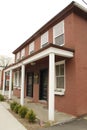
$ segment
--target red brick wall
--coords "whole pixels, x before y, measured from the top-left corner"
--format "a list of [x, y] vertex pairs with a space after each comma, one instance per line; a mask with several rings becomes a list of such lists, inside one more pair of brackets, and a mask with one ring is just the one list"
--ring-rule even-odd
[[87, 98], [87, 56], [86, 58], [87, 51], [87, 21], [75, 15], [74, 20], [75, 21], [74, 24], [74, 30], [75, 36], [74, 34], [75, 40], [75, 56], [76, 60], [75, 58], [76, 64], [76, 93], [77, 91], [76, 95], [77, 103], [76, 102], [77, 110], [77, 114], [79, 115], [87, 113], [87, 102], [86, 104]]
[[19, 98], [21, 94], [21, 89], [15, 88], [13, 90], [13, 95], [18, 97]]
[[35, 51], [38, 51], [39, 50], [41, 46], [40, 45], [41, 40], [39, 36], [35, 41]]
[[50, 28], [48, 32], [48, 41], [49, 43], [53, 43], [53, 28]]
[[76, 115], [78, 116], [87, 113], [87, 102], [86, 104], [87, 98], [87, 60], [86, 56], [87, 50], [87, 21], [74, 14], [70, 15], [65, 19], [65, 45], [63, 46], [69, 47], [75, 49], [75, 53], [74, 58], [70, 60], [70, 59], [66, 61], [66, 91], [64, 96], [56, 96], [55, 99], [55, 105], [57, 110], [61, 111]]
[[25, 48], [25, 56], [28, 56], [29, 54], [29, 46], [28, 44]]

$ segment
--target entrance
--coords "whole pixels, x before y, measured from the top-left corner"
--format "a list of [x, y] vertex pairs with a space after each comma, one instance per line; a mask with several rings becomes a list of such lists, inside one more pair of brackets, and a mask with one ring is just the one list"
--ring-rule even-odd
[[34, 77], [34, 73], [27, 73], [27, 96], [32, 97], [33, 97], [33, 85]]
[[48, 69], [44, 69], [46, 70], [42, 70], [40, 73], [40, 89], [39, 93], [40, 91], [39, 95], [39, 99], [42, 100], [47, 100], [47, 96], [48, 82]]

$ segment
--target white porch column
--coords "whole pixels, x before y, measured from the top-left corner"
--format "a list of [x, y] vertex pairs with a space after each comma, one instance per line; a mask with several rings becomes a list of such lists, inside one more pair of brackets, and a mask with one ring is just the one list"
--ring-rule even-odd
[[50, 53], [49, 56], [49, 102], [48, 106], [49, 104], [48, 116], [49, 120], [54, 121], [54, 95], [55, 81], [55, 54], [54, 53]]
[[22, 72], [21, 77], [21, 97], [20, 104], [23, 105], [24, 105], [24, 83], [25, 71], [25, 65], [22, 65], [22, 69], [21, 74]]
[[2, 95], [5, 95], [5, 72], [3, 72], [3, 86]]
[[12, 95], [12, 70], [10, 70], [10, 74], [9, 85], [9, 97], [7, 98], [11, 99]]

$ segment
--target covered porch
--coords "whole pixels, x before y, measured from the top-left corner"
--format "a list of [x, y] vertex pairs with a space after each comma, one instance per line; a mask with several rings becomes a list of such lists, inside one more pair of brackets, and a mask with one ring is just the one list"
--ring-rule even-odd
[[[56, 71], [55, 68], [55, 64], [57, 60], [59, 61], [63, 60], [63, 61], [67, 58], [72, 58], [74, 53], [73, 50], [62, 47], [57, 47], [59, 46], [53, 45], [52, 44], [45, 47], [41, 49], [41, 50], [34, 54], [33, 54], [26, 59], [22, 60], [18, 63], [17, 63], [10, 67], [5, 70], [4, 69], [3, 82], [3, 96], [5, 93], [5, 73], [8, 71], [10, 71], [10, 78], [9, 89], [8, 98], [11, 99], [12, 97], [12, 76], [13, 78], [12, 73], [15, 69], [20, 68], [21, 70], [21, 79], [20, 96], [20, 104], [23, 105], [24, 105], [24, 99], [25, 95], [28, 96], [34, 97], [33, 100], [37, 102], [39, 100], [45, 100], [47, 102], [48, 106], [48, 120], [54, 121], [55, 115], [55, 93], [56, 79], [55, 75]], [[34, 85], [33, 86], [33, 90], [31, 87], [32, 92], [30, 94], [30, 89], [28, 94], [28, 90], [25, 88], [29, 87], [26, 85]], [[40, 68], [40, 63], [41, 65], [42, 70], [37, 71], [38, 69], [36, 68]], [[41, 83], [44, 79], [45, 81], [46, 82], [42, 84]], [[34, 67], [35, 71], [32, 70], [34, 69], [29, 69]], [[46, 87], [46, 83], [47, 83], [47, 89]], [[40, 87], [40, 84], [42, 86], [44, 87]], [[42, 67], [42, 66], [46, 66], [47, 67]], [[32, 84], [31, 83], [34, 81], [34, 83]], [[29, 84], [28, 84], [28, 80], [29, 80]], [[32, 106], [33, 102], [32, 104], [29, 106]], [[34, 78], [31, 77], [35, 76], [34, 77]], [[43, 77], [42, 79], [40, 78]], [[38, 88], [38, 93], [37, 91]], [[46, 77], [47, 75], [47, 79]], [[39, 88], [38, 87], [39, 84]], [[44, 90], [44, 94], [43, 92]], [[35, 106], [34, 108], [36, 108]], [[45, 76], [45, 79], [44, 78]], [[64, 94], [64, 91], [63, 92]], [[37, 95], [39, 96], [36, 96]]]

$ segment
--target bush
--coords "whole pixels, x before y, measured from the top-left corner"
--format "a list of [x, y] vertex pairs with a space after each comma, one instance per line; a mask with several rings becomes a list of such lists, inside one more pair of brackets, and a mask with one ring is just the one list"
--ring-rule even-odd
[[14, 101], [10, 104], [11, 111], [12, 110], [13, 111], [15, 107], [18, 103]]
[[27, 118], [29, 122], [35, 122], [36, 118], [36, 115], [32, 109], [28, 111], [26, 115], [26, 119]]
[[0, 94], [0, 101], [4, 101], [5, 100], [3, 95]]
[[28, 109], [28, 108], [24, 106], [21, 106], [18, 112], [18, 114], [22, 117], [20, 118], [25, 118], [26, 113], [27, 115]]
[[20, 104], [16, 104], [16, 106], [14, 108], [14, 112], [18, 114], [18, 112], [21, 107], [21, 105]]

